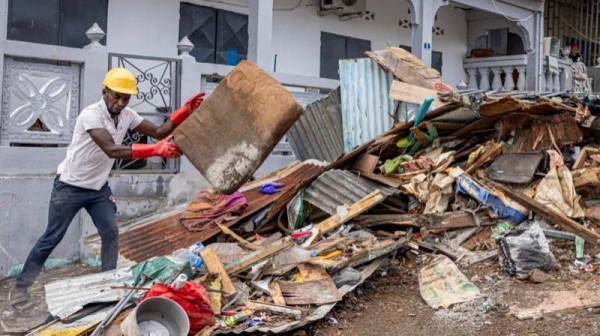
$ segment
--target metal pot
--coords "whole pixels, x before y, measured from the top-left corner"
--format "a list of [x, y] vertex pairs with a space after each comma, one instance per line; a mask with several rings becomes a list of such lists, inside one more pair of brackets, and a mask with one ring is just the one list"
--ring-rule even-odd
[[190, 326], [188, 316], [181, 306], [174, 301], [170, 299], [162, 297], [152, 297], [141, 302], [137, 308], [121, 323], [121, 331], [126, 336], [184, 336], [188, 335]]

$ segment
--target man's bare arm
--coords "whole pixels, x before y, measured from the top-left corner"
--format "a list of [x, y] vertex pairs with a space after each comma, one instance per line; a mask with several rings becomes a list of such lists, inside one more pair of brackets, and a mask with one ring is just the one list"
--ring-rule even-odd
[[134, 130], [135, 131], [151, 137], [159, 140], [163, 139], [172, 133], [175, 128], [175, 125], [169, 119], [163, 124], [161, 126], [157, 126], [153, 123], [148, 120], [144, 119]]
[[132, 149], [130, 146], [120, 145], [115, 144], [113, 139], [106, 129], [101, 128], [95, 129], [87, 130], [93, 140], [102, 150], [109, 158], [116, 159], [132, 159]]

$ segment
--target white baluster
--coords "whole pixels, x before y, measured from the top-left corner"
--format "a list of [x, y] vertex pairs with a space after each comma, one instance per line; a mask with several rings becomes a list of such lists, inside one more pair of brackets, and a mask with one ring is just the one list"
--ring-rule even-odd
[[513, 68], [514, 67], [510, 66], [508, 67], [504, 67], [503, 69], [505, 73], [505, 76], [504, 87], [506, 91], [513, 91], [515, 86], [514, 80], [513, 77]]
[[100, 40], [105, 36], [105, 33], [100, 27], [97, 23], [94, 23], [85, 33], [88, 38], [91, 42], [91, 43], [83, 47], [83, 49], [89, 49], [93, 48], [104, 47], [100, 44]]
[[520, 91], [524, 91], [526, 88], [526, 67], [522, 66], [518, 67], [517, 66], [518, 76], [517, 85], [517, 89]]
[[480, 90], [490, 91], [489, 71], [489, 68], [479, 68], [479, 71], [481, 75]]
[[475, 90], [479, 89], [479, 87], [477, 81], [477, 69], [475, 68], [471, 68], [473, 69], [468, 69], [466, 70], [468, 75], [468, 89], [475, 89]]
[[502, 87], [502, 82], [501, 77], [502, 69], [498, 67], [493, 67], [491, 70], [493, 74], [492, 89], [495, 90], [500, 90]]
[[552, 71], [553, 85], [553, 92], [559, 92], [560, 90], [560, 82], [559, 71]]
[[545, 87], [545, 92], [551, 92], [553, 88], [553, 82], [552, 73], [550, 69], [548, 67], [546, 70], [546, 79], [544, 89]]
[[559, 76], [560, 86], [560, 92], [562, 92], [566, 91], [567, 87], [567, 72], [565, 68], [559, 68], [559, 72], [560, 72]]
[[184, 36], [181, 40], [177, 45], [178, 50], [180, 53], [179, 57], [182, 58], [192, 58], [194, 57], [189, 54], [194, 48], [194, 46], [188, 38], [187, 36]]

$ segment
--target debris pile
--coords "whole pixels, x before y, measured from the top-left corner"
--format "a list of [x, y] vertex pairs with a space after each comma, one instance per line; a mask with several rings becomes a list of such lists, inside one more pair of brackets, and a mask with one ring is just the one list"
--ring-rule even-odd
[[[480, 290], [460, 271], [483, 261], [496, 260], [503, 271], [518, 278], [543, 278], [556, 269], [556, 258], [550, 250], [548, 239], [583, 240], [587, 247], [599, 245], [600, 201], [600, 147], [595, 138], [600, 128], [594, 117], [600, 114], [592, 100], [559, 95], [551, 97], [533, 93], [512, 95], [500, 92], [454, 91], [434, 70], [400, 48], [390, 48], [369, 54], [384, 70], [396, 75], [389, 94], [391, 98], [421, 105], [410, 121], [397, 122], [393, 128], [327, 164], [319, 156], [304, 157], [279, 171], [245, 183], [234, 195], [221, 195], [212, 190], [202, 191], [185, 210], [159, 220], [121, 229], [121, 256], [134, 263], [151, 263], [140, 278], [139, 265], [133, 268], [132, 281], [120, 289], [107, 289], [100, 296], [113, 301], [126, 296], [142, 300], [161, 291], [179, 299], [193, 287], [201, 287], [197, 295], [210, 298], [210, 307], [197, 308], [203, 316], [201, 330], [189, 307], [184, 306], [199, 335], [248, 332], [286, 332], [325, 317], [334, 305], [391, 258], [418, 259], [422, 265], [419, 275], [420, 292], [425, 302], [435, 310], [480, 297]], [[337, 130], [310, 124], [324, 118], [302, 118], [292, 132], [309, 131], [310, 144], [323, 144], [323, 148], [304, 148], [297, 142], [293, 147], [303, 149], [304, 156], [319, 153], [329, 157], [341, 147]], [[133, 310], [127, 307], [110, 322], [101, 326], [106, 333], [119, 325]], [[90, 331], [114, 311], [104, 307], [87, 326]], [[156, 258], [162, 255], [185, 268], [173, 265], [155, 270]], [[525, 319], [546, 308], [519, 310], [514, 314]], [[47, 292], [59, 287], [73, 296], [82, 289], [47, 285]], [[600, 304], [595, 295], [577, 301], [583, 305]], [[339, 107], [336, 92], [324, 101], [328, 106]], [[176, 277], [182, 272], [190, 278], [180, 290]], [[576, 261], [584, 268], [589, 264], [582, 249]], [[308, 106], [311, 116], [332, 111]], [[553, 298], [568, 297], [569, 293], [553, 293]], [[102, 301], [92, 297], [87, 303]]]

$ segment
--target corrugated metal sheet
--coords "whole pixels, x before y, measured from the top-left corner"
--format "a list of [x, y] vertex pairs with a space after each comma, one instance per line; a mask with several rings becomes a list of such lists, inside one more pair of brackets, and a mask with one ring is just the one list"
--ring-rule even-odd
[[[181, 212], [174, 212], [165, 217], [152, 218], [146, 221], [136, 221], [120, 227], [119, 244], [119, 252], [122, 257], [135, 262], [140, 262], [156, 256], [168, 255], [179, 248], [190, 246], [197, 241], [205, 241], [222, 231], [217, 227], [195, 232], [188, 231], [179, 221]], [[232, 221], [223, 224], [231, 226], [248, 218], [253, 214], [286, 195], [288, 191], [297, 189], [300, 184], [311, 181], [323, 171], [324, 166], [320, 164], [303, 162], [287, 175], [279, 178], [274, 174], [274, 180], [285, 183], [280, 192], [273, 195], [265, 195], [258, 192], [259, 186], [243, 191], [248, 200], [248, 206], [244, 214]], [[85, 244], [98, 254], [100, 247], [100, 240], [97, 236], [86, 240]], [[281, 209], [284, 205], [273, 208]]]
[[384, 196], [388, 196], [399, 193], [398, 189], [391, 188], [383, 186], [345, 170], [331, 170], [324, 173], [309, 186], [305, 191], [305, 200], [332, 215], [336, 213], [336, 207], [344, 205], [351, 205], [355, 203], [377, 189], [379, 189]]
[[339, 67], [343, 126], [344, 148], [346, 152], [376, 137], [391, 128], [393, 124], [394, 102], [388, 97], [393, 79], [392, 74], [386, 72], [374, 61], [369, 58], [339, 60]]
[[126, 284], [133, 285], [133, 277], [130, 269], [118, 269], [116, 270], [55, 281], [45, 285], [46, 302], [50, 313], [61, 318], [67, 317], [82, 309], [85, 305], [91, 303], [119, 301], [127, 292], [123, 289], [111, 289], [110, 286], [122, 286]]
[[299, 119], [288, 131], [288, 138], [293, 151], [296, 157], [302, 160], [315, 159], [332, 162], [341, 156], [344, 152], [342, 124], [342, 118], [339, 89], [332, 92], [326, 97], [308, 105]]

